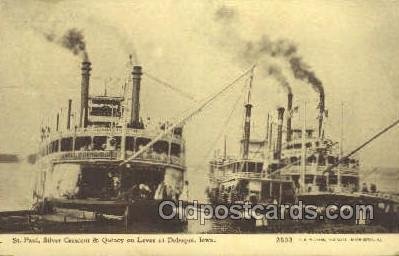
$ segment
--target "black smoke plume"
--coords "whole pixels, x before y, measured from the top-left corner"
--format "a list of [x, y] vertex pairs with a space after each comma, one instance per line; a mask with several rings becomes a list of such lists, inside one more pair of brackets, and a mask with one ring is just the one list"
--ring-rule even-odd
[[300, 57], [295, 56], [289, 59], [290, 66], [295, 78], [305, 81], [312, 85], [312, 86], [316, 92], [317, 91], [320, 95], [324, 96], [324, 88], [321, 81], [317, 78], [314, 72], [310, 70], [309, 66], [305, 63], [304, 63]]
[[[266, 35], [262, 35], [259, 40], [251, 41], [246, 41], [239, 35], [239, 31], [237, 30], [238, 12], [234, 8], [222, 6], [215, 13], [215, 21], [219, 23], [223, 26], [222, 36], [224, 41], [229, 41], [225, 44], [235, 44], [235, 52], [238, 52], [238, 58], [245, 61], [248, 64], [256, 63], [264, 69], [266, 73], [273, 76], [286, 89], [291, 93], [291, 88], [286, 78], [280, 68], [269, 63], [272, 63], [271, 58], [281, 58], [288, 62], [294, 77], [297, 79], [307, 82], [320, 94], [320, 97], [324, 99], [324, 89], [322, 83], [317, 77], [315, 73], [305, 63], [299, 55], [297, 47], [292, 41], [285, 39], [272, 40]], [[320, 104], [324, 106], [324, 102]]]
[[282, 72], [281, 68], [278, 66], [274, 65], [270, 65], [268, 69], [268, 74], [274, 77], [279, 83], [288, 93], [292, 94], [292, 90], [288, 81], [287, 80], [287, 79]]
[[60, 38], [53, 32], [48, 33], [46, 32], [42, 32], [46, 40], [50, 41], [48, 42], [53, 42], [60, 45], [65, 48], [71, 51], [74, 55], [81, 56], [84, 61], [89, 61], [86, 45], [82, 31], [75, 28], [72, 28], [65, 32], [65, 34]]
[[63, 36], [61, 40], [61, 45], [66, 48], [70, 50], [71, 50], [74, 55], [78, 55], [83, 57], [83, 60], [88, 61], [88, 54], [86, 49], [86, 45], [82, 31], [81, 31], [74, 28], [69, 30], [63, 35]]

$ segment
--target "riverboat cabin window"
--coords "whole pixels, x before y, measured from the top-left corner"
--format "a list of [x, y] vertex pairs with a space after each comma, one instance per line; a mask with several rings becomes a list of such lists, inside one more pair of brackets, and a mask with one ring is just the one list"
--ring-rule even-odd
[[126, 150], [129, 151], [134, 151], [135, 138], [130, 136], [128, 137], [126, 137]]
[[238, 172], [239, 168], [239, 163], [235, 162], [237, 163], [232, 164], [234, 165], [233, 168], [233, 172]]
[[91, 137], [87, 136], [83, 136], [85, 137], [77, 137], [75, 141], [75, 149], [78, 150], [85, 151], [90, 150], [91, 146]]
[[122, 115], [122, 105], [123, 97], [98, 96], [90, 97], [88, 102], [89, 106], [89, 111], [88, 115], [89, 123], [92, 125], [103, 127], [110, 127], [117, 122]]
[[241, 172], [242, 170], [242, 163], [241, 162], [237, 162], [236, 165], [236, 170], [237, 172]]
[[317, 160], [316, 156], [312, 155], [313, 156], [308, 157], [308, 162], [309, 164], [313, 164], [317, 162]]
[[261, 171], [262, 173], [263, 167], [263, 163], [258, 162], [257, 164], [256, 162], [256, 172], [260, 173]]
[[256, 172], [256, 166], [255, 162], [248, 162], [247, 165], [247, 172]]
[[105, 136], [97, 136], [93, 137], [93, 150], [104, 150], [106, 146], [107, 141], [107, 137]]
[[326, 165], [326, 160], [324, 156], [323, 155], [319, 155], [319, 160], [318, 158], [319, 161], [318, 162], [320, 166], [322, 166]]
[[49, 151], [50, 153], [57, 152], [58, 152], [59, 142], [57, 139], [56, 141], [52, 141], [49, 146], [50, 146]]
[[319, 186], [319, 190], [322, 191], [326, 191], [327, 189], [327, 181], [326, 176], [316, 176], [316, 185]]
[[120, 100], [115, 100], [107, 98], [103, 98], [103, 99], [98, 98], [96, 99], [91, 99], [90, 104], [90, 115], [97, 116], [109, 116], [120, 117], [121, 113]]
[[168, 154], [169, 148], [169, 143], [166, 141], [160, 141], [156, 142], [153, 146], [153, 150], [155, 153], [162, 154]]
[[332, 156], [328, 156], [328, 164], [335, 164], [336, 163], [338, 159], [336, 157]]
[[260, 173], [262, 171], [263, 167], [263, 163], [253, 162], [246, 162], [245, 165], [245, 170], [243, 170], [247, 172], [251, 172]]
[[179, 144], [173, 143], [171, 145], [171, 155], [178, 157], [180, 157], [181, 151], [181, 146]]
[[63, 152], [68, 151], [72, 151], [73, 147], [73, 138], [71, 137], [67, 137], [69, 138], [62, 138], [61, 141], [61, 151]]
[[306, 175], [305, 178], [305, 184], [312, 184], [313, 183], [314, 175]]
[[114, 144], [116, 150], [120, 150], [121, 146], [121, 136], [113, 136], [115, 137], [111, 137], [111, 144]]
[[336, 185], [338, 180], [337, 179], [337, 175], [329, 175], [329, 184], [335, 185], [335, 183]]
[[150, 143], [151, 140], [147, 138], [138, 137], [136, 140], [135, 151], [137, 151], [149, 143]]

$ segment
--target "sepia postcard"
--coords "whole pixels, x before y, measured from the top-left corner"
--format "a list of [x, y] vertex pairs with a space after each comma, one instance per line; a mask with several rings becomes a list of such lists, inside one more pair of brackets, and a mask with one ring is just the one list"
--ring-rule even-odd
[[383, 0], [225, 1], [143, 0], [86, 1], [78, 0], [0, 0], [0, 256], [39, 255], [399, 255], [399, 42], [399, 2]]

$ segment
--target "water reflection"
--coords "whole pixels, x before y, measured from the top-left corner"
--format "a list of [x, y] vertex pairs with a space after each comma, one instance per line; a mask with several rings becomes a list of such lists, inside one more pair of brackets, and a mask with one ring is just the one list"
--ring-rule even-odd
[[33, 181], [34, 173], [34, 166], [30, 164], [26, 163], [0, 163], [0, 211], [23, 210], [31, 208], [32, 202]]

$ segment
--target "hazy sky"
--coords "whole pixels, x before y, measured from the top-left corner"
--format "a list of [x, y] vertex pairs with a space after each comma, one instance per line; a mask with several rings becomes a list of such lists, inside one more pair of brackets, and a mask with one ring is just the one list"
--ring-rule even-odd
[[[273, 40], [284, 38], [295, 43], [301, 56], [311, 67], [323, 83], [326, 94], [326, 106], [329, 111], [326, 133], [335, 136], [339, 134], [340, 106], [343, 101], [345, 108], [345, 150], [348, 151], [398, 118], [399, 102], [399, 47], [399, 3], [392, 1], [210, 1], [75, 1], [8, 1], [0, 0], [0, 110], [0, 151], [33, 152], [37, 146], [41, 119], [54, 123], [56, 112], [66, 107], [67, 99], [72, 98], [77, 105], [80, 95], [80, 59], [55, 43], [48, 42], [43, 34], [50, 34], [59, 39], [69, 28], [77, 28], [83, 31], [89, 55], [93, 65], [90, 94], [103, 94], [105, 81], [112, 79], [107, 88], [118, 95], [121, 85], [120, 79], [124, 80], [129, 53], [135, 53], [144, 70], [166, 81], [200, 99], [216, 91], [250, 67], [237, 59], [237, 46], [224, 37], [226, 28], [215, 20], [215, 12], [223, 6], [234, 11], [235, 19], [232, 29], [244, 40], [257, 41], [265, 34]], [[194, 181], [206, 180], [207, 166], [207, 153], [224, 126], [226, 118], [239, 94], [244, 82], [236, 89], [218, 101], [188, 124], [185, 131], [190, 176]], [[256, 69], [253, 86], [254, 92], [255, 136], [262, 137], [265, 131], [264, 123], [267, 111], [275, 112], [276, 106], [285, 105], [286, 94], [275, 80], [262, 74], [262, 70]], [[143, 77], [142, 103], [144, 115], [173, 117], [191, 106], [192, 102]], [[399, 126], [360, 153], [363, 165], [399, 167]], [[283, 71], [287, 76], [295, 94], [295, 105], [305, 99], [309, 102], [310, 115], [316, 115], [317, 94], [306, 83], [294, 79], [287, 66], [282, 62]], [[242, 118], [241, 99], [233, 119], [226, 129], [229, 134], [229, 151], [236, 149]]]

